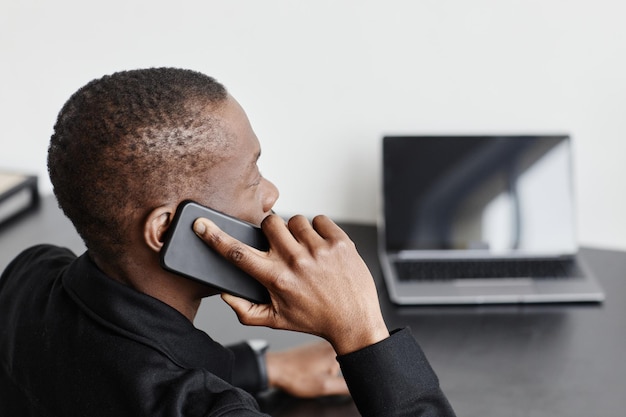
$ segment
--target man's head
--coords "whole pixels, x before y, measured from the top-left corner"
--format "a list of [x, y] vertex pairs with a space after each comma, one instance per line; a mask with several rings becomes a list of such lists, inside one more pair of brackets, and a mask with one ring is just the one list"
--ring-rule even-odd
[[[114, 259], [126, 251], [135, 236], [144, 236], [144, 223], [156, 207], [169, 207], [163, 212], [169, 220], [172, 209], [183, 199], [190, 198], [250, 221], [259, 222], [270, 209], [277, 197], [277, 192], [273, 185], [262, 178], [256, 168], [258, 142], [243, 111], [222, 85], [209, 77], [193, 71], [167, 68], [119, 72], [91, 82], [77, 91], [64, 106], [58, 117], [50, 143], [48, 158], [49, 173], [59, 204], [78, 230], [90, 251], [105, 259]], [[264, 188], [259, 192], [242, 197], [246, 181], [256, 181]], [[245, 173], [247, 160], [252, 160], [257, 174]], [[254, 207], [256, 198], [261, 207]]]

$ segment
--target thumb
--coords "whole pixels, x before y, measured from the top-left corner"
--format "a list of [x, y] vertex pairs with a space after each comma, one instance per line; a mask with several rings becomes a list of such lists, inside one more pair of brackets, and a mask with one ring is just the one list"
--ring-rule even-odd
[[332, 376], [328, 377], [323, 385], [323, 395], [349, 395], [349, 390], [346, 382], [343, 376]]
[[253, 303], [248, 300], [226, 293], [222, 293], [221, 297], [233, 310], [242, 324], [254, 326], [263, 326], [272, 327], [272, 324], [266, 319], [271, 316], [270, 311], [272, 307], [271, 304], [257, 304]]

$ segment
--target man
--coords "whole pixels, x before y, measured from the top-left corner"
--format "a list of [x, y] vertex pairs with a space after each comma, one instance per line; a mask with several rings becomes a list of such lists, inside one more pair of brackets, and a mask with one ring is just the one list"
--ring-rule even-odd
[[[87, 252], [78, 258], [65, 249], [42, 245], [27, 250], [8, 266], [0, 281], [0, 415], [164, 415], [258, 415], [255, 399], [235, 385], [254, 391], [266, 384], [303, 396], [346, 393], [346, 384], [363, 415], [453, 415], [431, 369], [407, 328], [390, 335], [384, 322], [371, 276], [346, 234], [325, 216], [317, 217], [311, 222], [298, 215], [286, 222], [271, 213], [279, 192], [257, 169], [260, 145], [241, 106], [214, 79], [192, 71], [162, 68], [121, 72], [95, 80], [76, 92], [61, 109], [49, 147], [48, 166], [56, 197], [86, 244]], [[292, 352], [267, 355], [267, 377], [252, 359], [255, 353], [244, 344], [227, 350], [191, 325], [202, 299], [217, 292], [210, 287], [163, 270], [158, 263], [164, 236], [179, 202], [189, 199], [261, 226], [270, 243], [270, 251], [261, 253], [230, 238], [207, 219], [197, 219], [194, 231], [209, 245], [260, 281], [270, 292], [271, 304], [257, 305], [230, 295], [221, 295], [243, 323], [306, 332], [325, 338], [330, 344], [308, 346]], [[345, 379], [340, 377], [335, 354]]]

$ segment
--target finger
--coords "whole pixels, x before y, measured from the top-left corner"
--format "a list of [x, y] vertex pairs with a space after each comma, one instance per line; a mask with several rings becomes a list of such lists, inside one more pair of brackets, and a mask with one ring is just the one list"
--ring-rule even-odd
[[289, 230], [284, 220], [279, 215], [271, 214], [265, 218], [261, 224], [261, 227], [269, 242], [271, 248], [280, 253], [288, 253], [292, 252], [298, 243]]
[[224, 232], [213, 222], [205, 218], [197, 218], [193, 225], [195, 233], [212, 248], [229, 261], [249, 274], [253, 276], [263, 283], [263, 278], [270, 269], [270, 262], [265, 256], [265, 252], [260, 251], [243, 243]]
[[307, 218], [301, 215], [297, 215], [288, 220], [287, 227], [296, 240], [306, 246], [312, 247], [321, 243], [323, 239], [315, 230]]
[[349, 395], [349, 390], [347, 384], [345, 380], [342, 376], [333, 376], [328, 378], [324, 381], [323, 388], [323, 395], [329, 396], [332, 395]]
[[318, 215], [313, 218], [312, 222], [312, 226], [319, 235], [325, 239], [332, 240], [343, 240], [347, 239], [350, 240], [349, 236], [337, 225], [328, 217], [323, 215]]

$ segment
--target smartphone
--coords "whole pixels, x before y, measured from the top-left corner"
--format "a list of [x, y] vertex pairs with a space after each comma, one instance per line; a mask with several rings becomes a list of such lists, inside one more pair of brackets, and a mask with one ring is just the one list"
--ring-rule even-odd
[[269, 292], [259, 282], [239, 268], [232, 264], [211, 248], [193, 231], [193, 224], [196, 219], [203, 217], [211, 220], [226, 233], [246, 244], [260, 250], [267, 251], [269, 247], [268, 241], [260, 228], [254, 225], [188, 200], [181, 203], [178, 207], [173, 219], [172, 224], [166, 233], [163, 247], [160, 253], [160, 262], [162, 267], [167, 270], [191, 279], [197, 280], [213, 287], [221, 292], [226, 292], [259, 304], [270, 303]]

